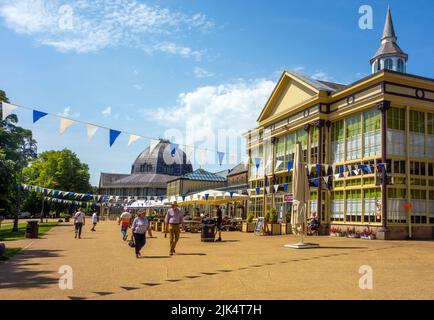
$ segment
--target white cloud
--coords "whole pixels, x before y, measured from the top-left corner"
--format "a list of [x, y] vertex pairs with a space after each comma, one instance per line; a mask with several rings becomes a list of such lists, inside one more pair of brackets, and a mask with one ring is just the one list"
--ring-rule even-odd
[[139, 48], [150, 47], [157, 51], [165, 52], [169, 54], [176, 54], [183, 57], [193, 57], [197, 59], [199, 51], [184, 46], [173, 44], [180, 34], [184, 35], [192, 31], [205, 31], [213, 27], [213, 23], [204, 15], [199, 13], [192, 16], [151, 5], [138, 0], [77, 0], [73, 1], [47, 0], [3, 0], [0, 6], [0, 15], [3, 19], [6, 26], [17, 33], [32, 36], [40, 44], [53, 47], [60, 51], [65, 52], [73, 51], [79, 53], [95, 52], [108, 47], [118, 47], [122, 46]]
[[190, 92], [180, 94], [176, 106], [169, 108], [160, 108], [154, 111], [145, 112], [145, 116], [149, 116], [163, 124], [183, 129], [183, 126], [211, 129], [215, 133], [219, 128], [224, 130], [231, 129], [246, 131], [257, 125], [256, 119], [264, 106], [275, 85], [273, 81], [262, 79], [254, 80], [240, 80], [234, 83], [211, 86], [200, 87]]
[[70, 106], [69, 106], [65, 108], [64, 108], [63, 112], [58, 114], [59, 116], [66, 117], [72, 117], [76, 118], [80, 117], [80, 113], [76, 112], [72, 114], [71, 113], [72, 110]]
[[112, 108], [113, 107], [109, 106], [108, 107], [101, 111], [101, 114], [104, 115], [102, 116], [106, 118], [111, 116], [112, 112]]
[[143, 90], [143, 86], [140, 84], [134, 84], [133, 86], [136, 90], [141, 91]]
[[204, 52], [203, 50], [199, 51], [197, 50], [193, 50], [188, 47], [179, 46], [172, 42], [162, 42], [149, 46], [144, 46], [143, 49], [146, 53], [150, 54], [154, 54], [156, 52], [160, 52], [168, 54], [175, 55], [179, 56], [183, 58], [193, 58], [197, 60], [201, 59]]
[[333, 81], [334, 77], [329, 75], [325, 72], [321, 71], [316, 71], [315, 73], [311, 75], [312, 78], [317, 80], [324, 81]]
[[198, 78], [204, 78], [213, 77], [214, 75], [213, 73], [209, 72], [208, 71], [204, 69], [199, 67], [195, 67], [194, 70], [194, 75]]

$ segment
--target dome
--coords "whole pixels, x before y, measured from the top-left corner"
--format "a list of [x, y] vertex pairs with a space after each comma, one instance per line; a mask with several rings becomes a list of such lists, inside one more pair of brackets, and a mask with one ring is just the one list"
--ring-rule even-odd
[[151, 151], [149, 146], [142, 152], [133, 163], [131, 172], [132, 174], [141, 173], [149, 173], [162, 174], [174, 176], [180, 176], [192, 172], [193, 170], [191, 163], [187, 159], [186, 154], [178, 147], [173, 155], [172, 152], [172, 144], [166, 140], [161, 140], [153, 150]]

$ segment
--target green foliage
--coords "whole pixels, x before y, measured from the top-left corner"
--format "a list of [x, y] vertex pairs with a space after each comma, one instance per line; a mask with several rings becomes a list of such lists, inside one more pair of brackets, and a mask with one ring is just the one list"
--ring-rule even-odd
[[63, 219], [67, 218], [71, 218], [71, 214], [70, 214], [66, 212], [61, 212], [63, 213], [60, 213], [59, 217]]
[[278, 221], [278, 215], [277, 210], [273, 208], [270, 214], [269, 221], [272, 223], [277, 223]]
[[252, 213], [250, 213], [247, 218], [247, 223], [252, 223], [254, 218], [254, 214]]
[[33, 161], [30, 166], [23, 170], [24, 179], [25, 183], [34, 185], [43, 186], [52, 189], [63, 190], [81, 193], [90, 193], [92, 190], [89, 180], [90, 176], [87, 164], [81, 163], [77, 155], [68, 149], [66, 149], [59, 151], [47, 151], [40, 154], [37, 160]]
[[289, 223], [291, 222], [291, 213], [289, 212], [287, 212], [285, 216], [286, 222]]
[[264, 218], [265, 222], [270, 222], [271, 215], [270, 211], [267, 211]]
[[[25, 233], [27, 224], [21, 223], [23, 224], [19, 224], [19, 227], [18, 232], [12, 232], [10, 226], [5, 226], [0, 228], [0, 240], [3, 241], [10, 241], [21, 240], [25, 238]], [[57, 221], [56, 223], [50, 222], [52, 223], [40, 223], [39, 226], [39, 236], [42, 236], [52, 228], [58, 225]]]
[[[19, 188], [21, 184], [21, 173], [31, 160], [35, 159], [37, 154], [36, 147], [36, 142], [32, 136], [32, 131], [16, 126], [18, 119], [16, 115], [12, 114], [6, 120], [0, 120], [0, 208], [5, 209], [6, 213], [17, 213], [21, 202]], [[4, 91], [0, 90], [0, 101], [9, 102]]]

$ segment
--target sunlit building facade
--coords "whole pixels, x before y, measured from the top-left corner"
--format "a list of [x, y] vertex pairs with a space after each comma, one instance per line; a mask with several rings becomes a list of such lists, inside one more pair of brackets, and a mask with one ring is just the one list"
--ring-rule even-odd
[[390, 11], [387, 16], [380, 48], [371, 61], [373, 74], [349, 85], [344, 85], [316, 80], [290, 71], [284, 71], [258, 119], [259, 126], [245, 134], [249, 159], [249, 185], [251, 197], [248, 210], [259, 217], [274, 208], [283, 213], [291, 212], [290, 194], [292, 189], [292, 174], [291, 170], [296, 142], [302, 144], [304, 161], [308, 167], [311, 192], [308, 214], [317, 213], [321, 221], [321, 232], [326, 233], [329, 228], [362, 230], [368, 228], [374, 231], [379, 239], [433, 238], [434, 230], [434, 80], [406, 73], [408, 56], [398, 45]]

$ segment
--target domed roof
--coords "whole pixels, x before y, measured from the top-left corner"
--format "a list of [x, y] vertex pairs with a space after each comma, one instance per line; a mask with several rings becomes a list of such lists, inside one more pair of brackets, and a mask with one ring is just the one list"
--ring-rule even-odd
[[165, 140], [161, 140], [153, 150], [150, 150], [150, 147], [146, 148], [137, 158], [133, 164], [131, 174], [140, 173], [149, 173], [162, 174], [174, 176], [180, 176], [189, 173], [193, 171], [191, 163], [187, 159], [186, 154], [178, 147], [174, 153], [172, 153], [173, 147], [169, 141]]

